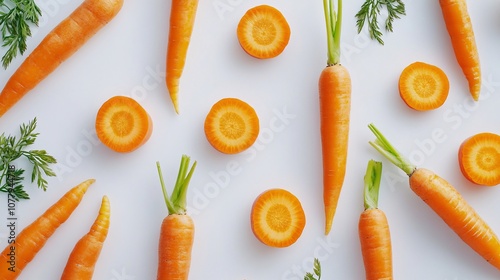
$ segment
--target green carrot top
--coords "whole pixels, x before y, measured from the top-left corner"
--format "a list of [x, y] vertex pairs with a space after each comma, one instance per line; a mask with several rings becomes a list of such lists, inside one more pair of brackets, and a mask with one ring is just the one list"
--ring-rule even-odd
[[373, 133], [377, 136], [375, 141], [370, 141], [369, 143], [392, 163], [398, 167], [402, 170], [409, 176], [415, 171], [416, 167], [415, 165], [411, 164], [409, 160], [402, 156], [402, 154], [394, 147], [392, 145], [385, 137], [373, 124], [369, 124], [368, 126]]
[[325, 17], [327, 36], [328, 55], [327, 64], [329, 66], [337, 64], [340, 62], [340, 41], [341, 33], [342, 11], [342, 0], [337, 0], [337, 6], [336, 8], [332, 0], [323, 0], [324, 11]]
[[378, 204], [379, 190], [381, 178], [382, 168], [382, 162], [371, 160], [368, 163], [366, 173], [364, 177], [364, 210], [370, 209], [374, 209], [378, 208]]
[[172, 193], [170, 197], [168, 195], [163, 178], [161, 170], [160, 163], [156, 162], [158, 172], [162, 189], [163, 194], [168, 211], [169, 215], [177, 214], [180, 215], [186, 214], [187, 203], [186, 202], [187, 191], [189, 183], [196, 166], [197, 162], [195, 161], [189, 170], [190, 157], [183, 155], [181, 161], [176, 182]]

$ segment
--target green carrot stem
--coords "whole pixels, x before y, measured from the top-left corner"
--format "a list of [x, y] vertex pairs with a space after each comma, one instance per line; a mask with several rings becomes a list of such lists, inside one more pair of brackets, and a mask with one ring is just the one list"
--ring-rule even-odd
[[187, 206], [187, 192], [188, 186], [195, 169], [197, 162], [194, 162], [190, 169], [189, 168], [190, 157], [183, 155], [181, 161], [177, 177], [173, 191], [170, 197], [168, 195], [163, 178], [159, 162], [157, 162], [157, 167], [160, 179], [160, 181], [164, 198], [168, 211], [169, 215], [176, 214], [185, 214]]
[[326, 27], [327, 35], [327, 45], [328, 49], [327, 64], [329, 66], [334, 65], [340, 63], [340, 41], [341, 33], [342, 11], [342, 0], [338, 0], [336, 10], [332, 0], [323, 0], [324, 11]]
[[380, 187], [382, 168], [382, 162], [371, 160], [368, 163], [366, 173], [364, 177], [364, 210], [370, 209], [374, 209], [378, 208], [379, 187]]
[[369, 124], [368, 126], [373, 133], [377, 136], [375, 141], [368, 142], [378, 151], [392, 163], [398, 167], [402, 170], [409, 176], [415, 171], [416, 167], [397, 150], [373, 124]]

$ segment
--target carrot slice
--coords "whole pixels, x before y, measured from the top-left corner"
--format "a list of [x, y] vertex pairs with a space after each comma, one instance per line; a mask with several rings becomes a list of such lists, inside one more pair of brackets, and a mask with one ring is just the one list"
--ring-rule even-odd
[[275, 57], [282, 53], [288, 44], [291, 32], [290, 27], [286, 19], [280, 11], [273, 7], [268, 5], [259, 5], [248, 10], [241, 19], [237, 27], [237, 37], [241, 46], [245, 52], [254, 57], [262, 59], [266, 59]]
[[235, 154], [243, 151], [250, 147], [256, 140], [260, 130], [258, 117], [254, 109], [248, 103], [236, 98], [223, 98], [213, 105], [206, 117], [204, 125], [204, 129], [207, 140], [216, 150], [226, 154]]
[[304, 211], [298, 198], [290, 192], [284, 189], [277, 188], [267, 190], [260, 194], [255, 200], [252, 206], [251, 213], [251, 229], [258, 240], [267, 245], [273, 247], [287, 247], [295, 243], [301, 235], [305, 226], [306, 220]]
[[449, 81], [447, 76], [443, 70], [436, 66], [422, 62], [414, 62], [406, 67], [402, 72], [399, 79], [399, 92], [402, 99], [409, 107], [419, 111], [433, 110], [440, 107], [446, 101], [449, 91]]
[[101, 105], [96, 117], [95, 126], [97, 135], [101, 142], [114, 151], [123, 153], [130, 152], [135, 150], [147, 142], [151, 135], [153, 127], [151, 117], [139, 103], [130, 97], [122, 96], [114, 96]]
[[458, 154], [459, 164], [462, 174], [470, 181], [478, 185], [493, 186], [500, 184], [500, 135], [492, 133], [485, 132], [476, 134], [464, 140], [460, 146]]

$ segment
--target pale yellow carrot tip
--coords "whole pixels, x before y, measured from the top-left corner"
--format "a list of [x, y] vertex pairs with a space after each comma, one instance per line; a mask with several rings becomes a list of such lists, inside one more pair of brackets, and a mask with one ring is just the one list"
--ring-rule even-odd
[[332, 225], [332, 222], [330, 221], [328, 221], [325, 226], [325, 235], [328, 235], [330, 233]]
[[105, 194], [102, 199], [100, 211], [98, 212], [103, 213], [109, 213], [110, 211], [110, 203], [108, 198]]
[[180, 111], [179, 110], [178, 98], [172, 96], [171, 98], [176, 114], [179, 114]]
[[88, 179], [77, 185], [75, 188], [78, 188], [85, 193], [90, 186], [91, 185], [95, 182], [95, 179], [91, 178], [93, 179]]

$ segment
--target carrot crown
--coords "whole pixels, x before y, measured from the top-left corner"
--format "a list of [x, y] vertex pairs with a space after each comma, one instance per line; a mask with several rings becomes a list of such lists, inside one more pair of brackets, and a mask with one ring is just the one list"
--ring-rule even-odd
[[336, 8], [332, 0], [323, 0], [324, 11], [325, 17], [327, 36], [328, 55], [327, 64], [329, 66], [337, 64], [340, 62], [340, 39], [341, 33], [342, 11], [342, 0], [337, 0], [337, 6]]
[[184, 154], [181, 159], [180, 167], [178, 173], [177, 179], [171, 196], [168, 195], [163, 178], [161, 170], [160, 163], [156, 162], [158, 172], [164, 198], [168, 211], [169, 215], [178, 214], [186, 214], [186, 209], [187, 205], [186, 200], [188, 186], [191, 178], [196, 166], [197, 162], [194, 162], [190, 169], [189, 168], [190, 158]]
[[368, 126], [375, 135], [377, 139], [374, 141], [370, 141], [369, 143], [392, 163], [398, 167], [402, 170], [409, 176], [415, 171], [416, 167], [415, 165], [411, 164], [409, 160], [402, 156], [400, 152], [394, 147], [392, 145], [384, 136], [373, 124], [369, 124]]
[[382, 167], [382, 162], [375, 161], [371, 159], [368, 163], [366, 173], [364, 177], [364, 210], [370, 209], [374, 209], [378, 208], [379, 187], [380, 187]]

